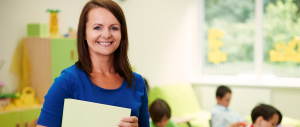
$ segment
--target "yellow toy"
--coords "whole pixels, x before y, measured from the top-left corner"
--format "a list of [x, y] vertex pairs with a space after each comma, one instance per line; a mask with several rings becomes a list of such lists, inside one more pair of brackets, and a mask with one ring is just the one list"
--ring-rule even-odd
[[29, 107], [34, 106], [39, 104], [35, 96], [35, 92], [33, 88], [31, 87], [25, 87], [22, 92], [22, 94], [20, 98], [20, 99], [23, 103], [24, 106]]
[[[275, 62], [293, 61], [294, 62], [300, 63], [300, 38], [299, 36], [295, 36], [292, 41], [287, 44], [284, 42], [279, 42], [275, 44], [275, 49], [273, 49], [269, 51], [270, 57], [270, 61]], [[297, 50], [296, 47], [296, 46], [298, 46]]]
[[[31, 87], [25, 87], [22, 91], [22, 93], [20, 97], [20, 98], [13, 99], [12, 102], [13, 103], [10, 103], [6, 106], [4, 108], [0, 109], [0, 111], [10, 111], [17, 110], [19, 108], [29, 108], [34, 107], [39, 105], [39, 103], [36, 97], [35, 96], [35, 92], [33, 88]], [[18, 96], [21, 94], [19, 93], [18, 93], [14, 96]]]
[[209, 29], [208, 39], [209, 43], [209, 50], [208, 57], [208, 61], [213, 63], [217, 65], [221, 62], [225, 62], [227, 59], [227, 55], [226, 53], [221, 51], [219, 48], [223, 46], [223, 42], [218, 39], [221, 39], [223, 37], [224, 33], [221, 31], [217, 29], [211, 29], [213, 28]]
[[53, 37], [59, 37], [59, 33], [58, 20], [57, 15], [59, 12], [59, 10], [52, 10], [48, 9], [47, 12], [50, 12], [50, 36]]

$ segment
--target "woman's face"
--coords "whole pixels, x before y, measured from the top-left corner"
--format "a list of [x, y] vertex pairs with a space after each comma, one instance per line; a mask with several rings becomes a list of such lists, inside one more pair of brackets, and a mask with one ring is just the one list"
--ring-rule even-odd
[[92, 9], [88, 12], [88, 20], [86, 24], [86, 38], [88, 45], [89, 51], [91, 56], [97, 56], [101, 55], [102, 56], [106, 56], [113, 55], [113, 52], [119, 47], [121, 39], [121, 26], [117, 19], [115, 17], [108, 9], [101, 7], [97, 7]]

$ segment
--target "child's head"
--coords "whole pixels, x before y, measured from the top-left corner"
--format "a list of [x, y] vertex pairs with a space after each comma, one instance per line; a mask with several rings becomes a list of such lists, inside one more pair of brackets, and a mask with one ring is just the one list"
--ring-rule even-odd
[[257, 127], [275, 127], [279, 124], [280, 124], [282, 119], [282, 115], [279, 110], [278, 110], [272, 106], [264, 104], [261, 104], [257, 106], [252, 110], [251, 115], [252, 121], [254, 126]]
[[226, 86], [221, 85], [221, 86], [218, 87], [216, 93], [217, 102], [218, 104], [223, 106], [228, 107], [229, 103], [230, 103], [231, 95], [231, 90]]
[[154, 101], [151, 105], [149, 109], [150, 116], [153, 122], [159, 127], [165, 127], [167, 125], [169, 118], [170, 120], [171, 114], [171, 110], [167, 103], [163, 100], [162, 99], [158, 99]]

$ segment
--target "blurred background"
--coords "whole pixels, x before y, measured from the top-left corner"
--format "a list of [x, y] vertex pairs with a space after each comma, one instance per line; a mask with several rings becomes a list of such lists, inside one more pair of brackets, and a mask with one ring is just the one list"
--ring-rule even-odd
[[[192, 86], [201, 109], [210, 111], [215, 103], [215, 91], [217, 86], [223, 84], [232, 88], [233, 96], [230, 107], [243, 116], [249, 115], [253, 107], [259, 103], [271, 104], [280, 110], [285, 116], [300, 120], [300, 17], [300, 0], [115, 0], [122, 8], [126, 17], [129, 39], [129, 59], [134, 71], [140, 74], [148, 80], [150, 88], [159, 87], [183, 83]], [[77, 60], [75, 38], [71, 36], [76, 32], [80, 14], [83, 7], [88, 0], [53, 0], [49, 1], [43, 0], [0, 0], [0, 79], [2, 91], [2, 99], [23, 97], [26, 93], [35, 93], [36, 100], [21, 102], [28, 107], [34, 107], [33, 103], [41, 105], [43, 101], [43, 97], [55, 77], [59, 76], [62, 69], [71, 66]], [[59, 57], [65, 50], [60, 48], [54, 51], [60, 51], [53, 54], [54, 48], [49, 47], [56, 44], [60, 47], [69, 48], [67, 53], [71, 53], [71, 60], [64, 63], [64, 59]], [[53, 20], [57, 21], [58, 32], [56, 37], [49, 37], [49, 27]], [[9, 108], [0, 110], [0, 122], [2, 112], [12, 111], [18, 108], [17, 102], [12, 101], [15, 105]], [[56, 16], [58, 20], [52, 19], [50, 15], [51, 11], [59, 10]], [[71, 46], [62, 46], [58, 44], [64, 42], [72, 42]], [[34, 90], [28, 90], [21, 94], [27, 86], [31, 86]], [[34, 35], [29, 33], [36, 29], [40, 32]], [[50, 43], [48, 45], [39, 45], [38, 41]], [[31, 37], [39, 38], [42, 40], [35, 40]], [[41, 110], [37, 108], [35, 115]], [[54, 59], [60, 64], [53, 63]]]

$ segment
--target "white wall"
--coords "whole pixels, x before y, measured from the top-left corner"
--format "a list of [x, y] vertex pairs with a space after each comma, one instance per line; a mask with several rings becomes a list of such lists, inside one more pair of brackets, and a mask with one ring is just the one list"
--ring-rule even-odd
[[131, 64], [136, 67], [136, 71], [144, 76], [148, 81], [151, 87], [158, 85], [162, 85], [189, 81], [190, 54], [191, 42], [195, 41], [192, 35], [195, 28], [193, 25], [195, 18], [193, 10], [193, 3], [197, 0], [128, 0], [124, 2], [119, 2], [123, 9], [124, 9], [127, 20], [128, 26], [130, 46], [130, 56]]
[[[190, 55], [191, 41], [195, 41], [192, 36], [194, 28], [192, 23], [196, 23], [194, 20], [195, 18], [193, 10], [195, 0], [128, 0], [124, 1], [116, 0], [123, 9], [127, 21], [130, 45], [129, 54], [129, 58], [133, 67], [135, 67], [137, 72], [147, 78], [151, 86], [169, 84], [180, 82], [188, 82], [190, 59]], [[4, 60], [5, 62], [0, 72], [0, 81], [5, 81], [10, 91], [14, 91], [18, 85], [19, 81], [17, 77], [9, 73], [9, 69], [14, 51], [19, 41], [26, 36], [26, 25], [29, 23], [48, 23], [49, 19], [49, 14], [45, 11], [48, 9], [60, 9], [59, 20], [60, 33], [65, 34], [70, 26], [76, 30], [81, 10], [88, 0], [53, 0], [49, 1], [33, 0], [1, 0], [0, 3], [0, 35], [1, 39], [0, 46], [0, 60]]]
[[300, 88], [272, 88], [271, 100], [272, 104], [273, 105], [277, 108], [285, 115], [300, 120]]

